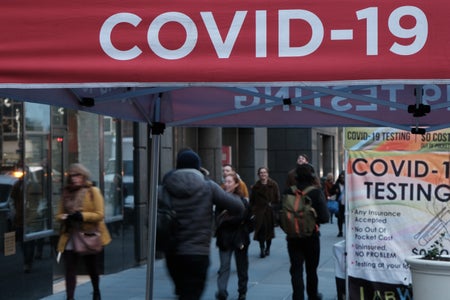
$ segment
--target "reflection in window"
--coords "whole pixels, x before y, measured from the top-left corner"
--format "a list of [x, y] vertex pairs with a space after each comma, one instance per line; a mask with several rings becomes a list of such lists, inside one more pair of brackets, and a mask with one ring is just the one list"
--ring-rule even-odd
[[25, 141], [24, 154], [25, 166], [23, 179], [24, 197], [25, 233], [28, 234], [36, 233], [47, 229], [51, 229], [52, 222], [50, 205], [48, 204], [49, 198], [47, 177], [48, 179], [48, 164], [47, 164], [49, 152], [50, 126], [50, 106], [32, 103], [25, 103]]
[[120, 143], [118, 141], [121, 135], [120, 128], [120, 123], [110, 117], [105, 116], [103, 120], [104, 144], [104, 157], [105, 173], [104, 177], [105, 195], [105, 212], [107, 218], [116, 217], [121, 217], [123, 212], [123, 180], [121, 164], [120, 165], [121, 157]]

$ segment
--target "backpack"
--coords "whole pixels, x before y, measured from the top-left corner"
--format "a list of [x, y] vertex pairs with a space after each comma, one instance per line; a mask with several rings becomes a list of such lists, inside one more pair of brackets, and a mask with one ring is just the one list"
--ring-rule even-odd
[[178, 226], [178, 222], [175, 209], [173, 210], [170, 196], [164, 186], [159, 186], [158, 197], [157, 221], [156, 228], [156, 251], [165, 251], [171, 248], [175, 243], [175, 234], [177, 230]]
[[288, 238], [302, 238], [311, 236], [315, 232], [317, 232], [318, 228], [316, 221], [317, 216], [316, 212], [312, 206], [312, 200], [307, 194], [317, 187], [310, 186], [302, 191], [295, 186], [291, 186], [292, 194], [288, 193], [283, 196], [282, 207], [280, 213], [280, 225], [282, 229], [287, 235]]

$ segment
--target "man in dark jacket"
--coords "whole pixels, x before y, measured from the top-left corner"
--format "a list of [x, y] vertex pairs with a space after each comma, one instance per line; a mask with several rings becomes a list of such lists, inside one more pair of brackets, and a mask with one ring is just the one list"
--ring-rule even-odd
[[[292, 300], [304, 300], [303, 264], [305, 265], [306, 275], [306, 290], [309, 300], [318, 300], [322, 299], [322, 295], [318, 291], [318, 283], [317, 268], [319, 264], [320, 252], [320, 231], [317, 229], [311, 236], [300, 238], [287, 238], [287, 246], [291, 264], [290, 271], [293, 291]], [[329, 214], [324, 194], [321, 188], [316, 188], [307, 193], [312, 202], [312, 206], [316, 212], [317, 216], [316, 221], [318, 229], [320, 224], [327, 223], [329, 219]], [[309, 164], [302, 164], [297, 166], [296, 173], [297, 189], [304, 190], [309, 186], [316, 185], [316, 176], [314, 173], [314, 168]], [[293, 193], [291, 189], [287, 189], [284, 194]]]
[[206, 178], [200, 171], [201, 164], [199, 156], [192, 149], [179, 153], [176, 169], [164, 177], [163, 184], [170, 196], [172, 207], [176, 212], [178, 224], [174, 245], [166, 251], [166, 263], [175, 286], [176, 292], [180, 300], [199, 300], [204, 290], [209, 262], [210, 247], [212, 234], [213, 205], [228, 210], [231, 214], [241, 216], [244, 211], [244, 207], [241, 201], [225, 191], [214, 182]]
[[296, 185], [296, 167], [303, 164], [307, 164], [309, 163], [309, 159], [307, 155], [305, 154], [299, 154], [296, 161], [296, 166], [288, 172], [287, 178], [286, 181], [286, 187], [288, 188], [294, 185]]

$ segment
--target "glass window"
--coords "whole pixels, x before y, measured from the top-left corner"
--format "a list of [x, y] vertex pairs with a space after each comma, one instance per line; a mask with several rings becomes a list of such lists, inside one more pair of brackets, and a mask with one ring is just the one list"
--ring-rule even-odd
[[[133, 137], [122, 137], [122, 143], [121, 147], [122, 153], [123, 177], [123, 184], [124, 206], [124, 213], [129, 216], [134, 214], [134, 182], [133, 145]], [[129, 121], [127, 125], [131, 125]], [[127, 123], [126, 121], [122, 123]]]
[[75, 124], [71, 122], [69, 125], [69, 164], [79, 162], [88, 168], [91, 174], [91, 179], [95, 185], [99, 185], [100, 173], [100, 150], [99, 123], [100, 115], [80, 111], [75, 111], [76, 120]]
[[120, 147], [121, 131], [120, 122], [108, 116], [103, 116], [104, 160], [105, 172], [104, 176], [105, 200], [105, 213], [107, 219], [116, 218], [122, 218], [123, 214], [123, 179], [121, 163], [122, 156]]
[[58, 211], [59, 204], [61, 200], [62, 191], [64, 184], [64, 171], [68, 161], [68, 146], [69, 142], [67, 126], [68, 109], [54, 106], [51, 107], [52, 125], [51, 154], [51, 191], [52, 195], [51, 199], [53, 216], [52, 215], [54, 233], [59, 233], [61, 222], [55, 221], [55, 216]]
[[46, 105], [31, 103], [25, 103], [25, 128], [24, 159], [25, 165], [23, 178], [24, 208], [25, 234], [31, 234], [43, 231], [51, 228], [52, 221], [50, 205], [48, 205], [49, 198], [48, 187], [49, 189], [48, 178], [48, 164], [50, 132], [50, 106]]

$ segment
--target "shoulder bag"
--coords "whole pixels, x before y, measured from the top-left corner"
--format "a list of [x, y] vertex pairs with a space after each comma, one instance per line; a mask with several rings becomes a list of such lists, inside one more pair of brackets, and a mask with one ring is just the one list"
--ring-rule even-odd
[[[78, 227], [73, 229], [72, 236], [72, 240], [74, 248], [74, 252], [83, 255], [88, 255], [97, 254], [101, 252], [103, 247], [101, 239], [101, 235], [97, 225], [93, 230], [89, 231], [85, 231], [81, 230], [81, 223]], [[92, 201], [93, 199], [92, 190], [89, 189], [90, 197]]]
[[79, 229], [74, 229], [72, 235], [72, 239], [74, 247], [74, 251], [79, 254], [83, 255], [98, 254], [102, 249], [101, 235], [98, 229], [92, 231], [86, 232], [88, 231], [83, 231]]

